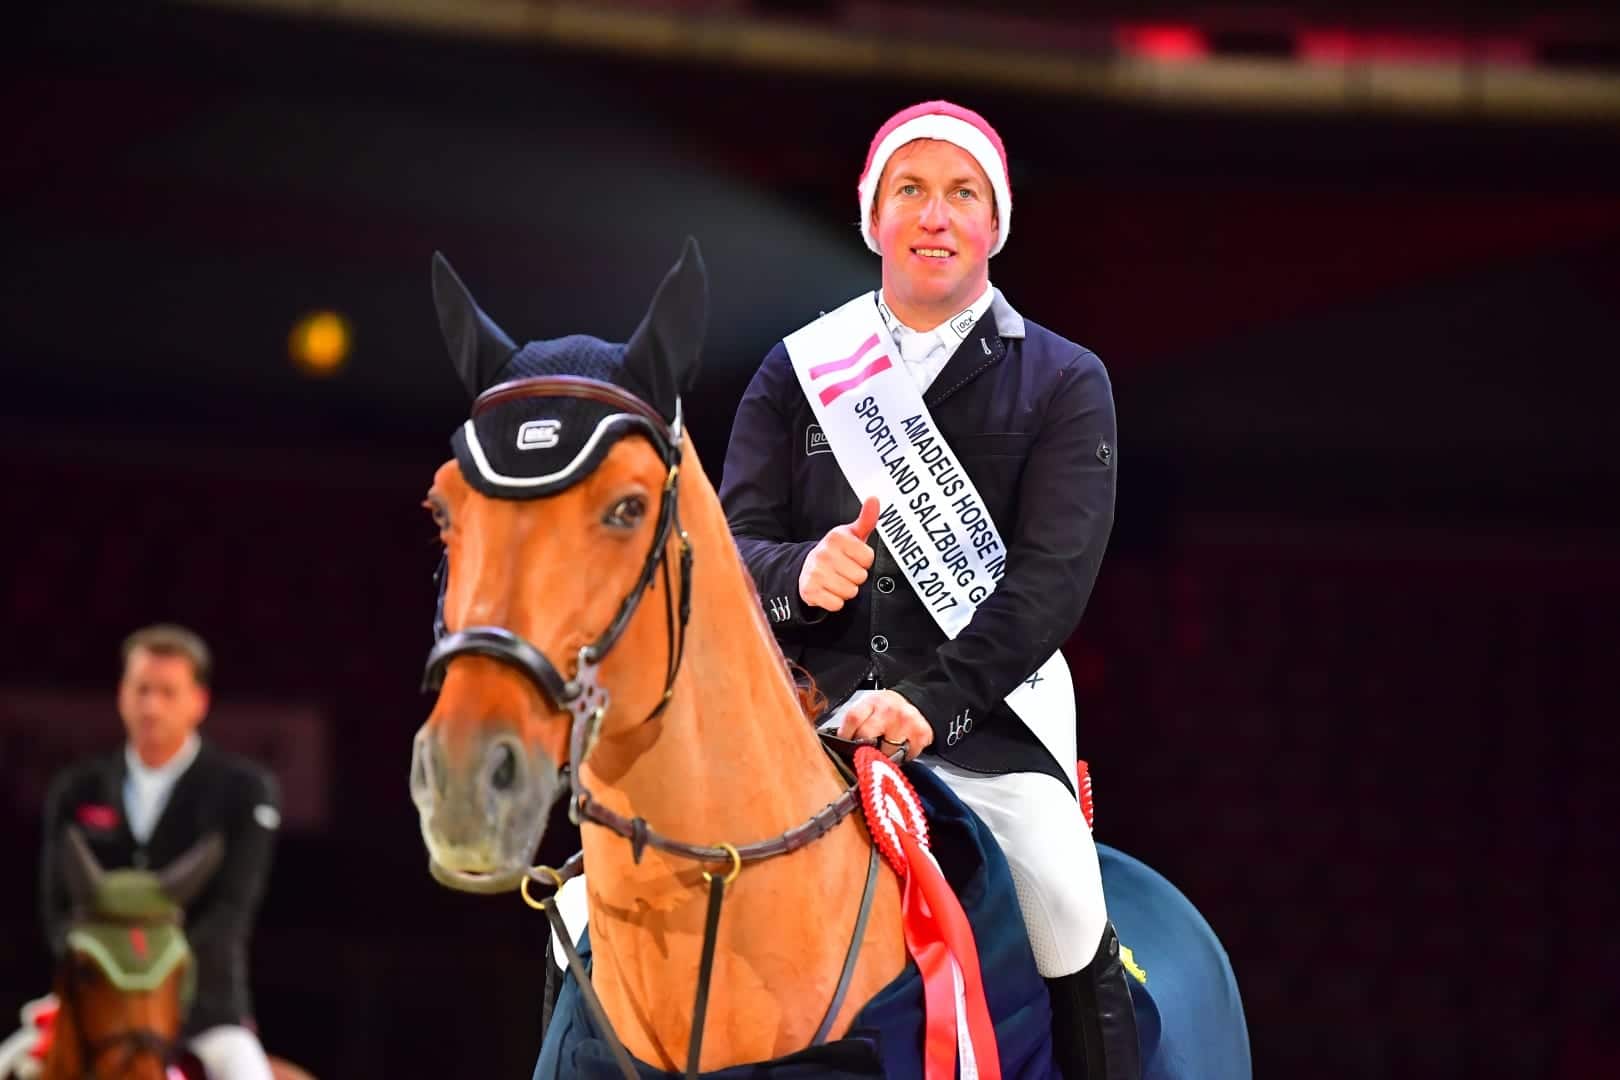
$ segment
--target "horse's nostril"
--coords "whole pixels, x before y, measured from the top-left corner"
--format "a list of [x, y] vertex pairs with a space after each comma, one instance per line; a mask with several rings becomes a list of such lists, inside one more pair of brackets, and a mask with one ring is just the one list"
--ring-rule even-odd
[[416, 737], [413, 744], [411, 783], [412, 792], [422, 797], [443, 796], [446, 778], [444, 764], [438, 741], [425, 727]]
[[510, 745], [502, 744], [498, 749], [497, 763], [491, 778], [492, 785], [498, 791], [505, 791], [510, 789], [515, 781], [517, 765], [516, 756]]

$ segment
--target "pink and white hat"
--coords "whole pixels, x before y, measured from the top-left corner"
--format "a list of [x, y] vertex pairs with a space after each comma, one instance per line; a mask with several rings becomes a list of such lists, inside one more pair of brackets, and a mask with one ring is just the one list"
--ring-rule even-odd
[[999, 135], [980, 114], [947, 101], [935, 100], [914, 105], [895, 114], [874, 135], [858, 186], [862, 235], [871, 251], [881, 253], [870, 225], [877, 184], [889, 159], [901, 146], [918, 139], [934, 139], [952, 143], [970, 154], [984, 171], [992, 187], [1000, 234], [988, 254], [993, 255], [1000, 251], [1009, 234], [1012, 205], [1005, 149]]

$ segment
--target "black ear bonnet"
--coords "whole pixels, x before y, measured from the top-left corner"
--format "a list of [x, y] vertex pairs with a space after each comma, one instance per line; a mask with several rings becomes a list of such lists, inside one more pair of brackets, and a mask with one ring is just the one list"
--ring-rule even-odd
[[534, 499], [564, 490], [592, 472], [618, 439], [635, 432], [646, 436], [669, 464], [678, 459], [682, 422], [680, 394], [694, 382], [707, 312], [707, 276], [695, 242], [689, 239], [679, 260], [661, 284], [644, 319], [627, 344], [610, 343], [584, 334], [531, 342], [519, 348], [478, 307], [441, 254], [434, 257], [433, 284], [440, 325], [458, 373], [475, 399], [469, 419], [452, 436], [452, 447], [465, 480], [484, 496], [507, 499]]

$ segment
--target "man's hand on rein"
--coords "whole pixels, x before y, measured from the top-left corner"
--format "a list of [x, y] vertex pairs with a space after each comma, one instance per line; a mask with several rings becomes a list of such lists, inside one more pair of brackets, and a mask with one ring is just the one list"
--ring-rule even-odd
[[878, 519], [880, 504], [877, 498], [870, 497], [865, 500], [856, 521], [831, 529], [808, 554], [801, 569], [798, 586], [801, 599], [806, 603], [830, 612], [841, 610], [845, 603], [856, 596], [860, 585], [864, 583], [875, 556], [867, 540]]
[[843, 739], [886, 739], [888, 745], [879, 744], [886, 754], [902, 743], [907, 744], [908, 758], [914, 758], [933, 742], [933, 730], [918, 709], [902, 695], [892, 690], [881, 690], [867, 695], [848, 709], [842, 719], [838, 733]]

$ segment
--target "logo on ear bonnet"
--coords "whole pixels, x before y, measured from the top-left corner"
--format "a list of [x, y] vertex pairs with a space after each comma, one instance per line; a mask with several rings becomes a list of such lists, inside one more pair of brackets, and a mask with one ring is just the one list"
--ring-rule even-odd
[[561, 421], [554, 419], [543, 419], [523, 423], [517, 432], [516, 445], [519, 450], [546, 449], [555, 447], [559, 444], [562, 426]]

